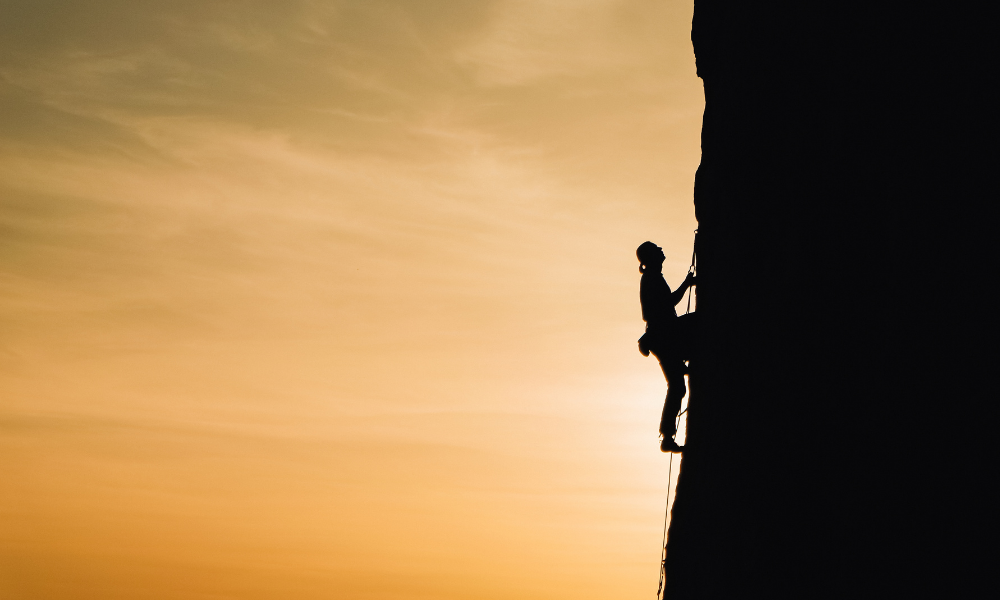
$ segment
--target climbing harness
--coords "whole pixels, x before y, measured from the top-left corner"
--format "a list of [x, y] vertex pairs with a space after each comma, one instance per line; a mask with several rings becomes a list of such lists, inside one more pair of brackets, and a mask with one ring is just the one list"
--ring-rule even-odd
[[[667, 537], [669, 517], [671, 508], [672, 472], [674, 453], [670, 453], [670, 463], [668, 471], [668, 492], [665, 510], [663, 532], [661, 546], [661, 557], [659, 579], [657, 593], [657, 600], [661, 600], [661, 594], [665, 593], [666, 577]], [[697, 268], [697, 239], [698, 229], [694, 231], [695, 236], [693, 247], [691, 265], [688, 270], [688, 274], [696, 274]], [[693, 291], [693, 286], [688, 288], [688, 300], [685, 315], [690, 314]], [[687, 412], [689, 407], [685, 407], [675, 418], [675, 432], [678, 428], [681, 415]], [[688, 386], [688, 394], [690, 394], [690, 386]], [[676, 491], [673, 498], [676, 499]]]

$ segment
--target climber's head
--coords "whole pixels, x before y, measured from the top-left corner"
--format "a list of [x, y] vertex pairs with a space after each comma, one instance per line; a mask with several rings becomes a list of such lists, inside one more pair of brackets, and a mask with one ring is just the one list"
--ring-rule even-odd
[[665, 256], [661, 248], [649, 241], [646, 241], [637, 248], [636, 254], [640, 263], [639, 272], [645, 272], [647, 268], [652, 268], [656, 270], [662, 269], [662, 264], [665, 260]]

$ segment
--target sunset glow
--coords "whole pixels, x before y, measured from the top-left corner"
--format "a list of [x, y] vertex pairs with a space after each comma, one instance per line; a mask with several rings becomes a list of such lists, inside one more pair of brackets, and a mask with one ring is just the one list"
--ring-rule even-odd
[[635, 349], [641, 331], [635, 246], [648, 239], [664, 247], [666, 280], [676, 286], [687, 271], [695, 222], [692, 202], [703, 102], [690, 41], [692, 3], [642, 0], [172, 2], [16, 0], [0, 6], [0, 340], [0, 597], [7, 599], [356, 598], [592, 599], [650, 597], [655, 591], [669, 458], [658, 451], [657, 428], [665, 387], [659, 366]]

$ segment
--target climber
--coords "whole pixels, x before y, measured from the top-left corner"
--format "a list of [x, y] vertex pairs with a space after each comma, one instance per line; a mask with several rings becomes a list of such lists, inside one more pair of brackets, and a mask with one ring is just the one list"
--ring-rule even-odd
[[680, 410], [682, 400], [687, 391], [684, 376], [686, 369], [684, 361], [690, 359], [692, 314], [682, 319], [677, 318], [675, 307], [682, 299], [688, 288], [696, 284], [695, 275], [690, 272], [676, 291], [671, 291], [662, 274], [662, 265], [665, 259], [662, 249], [649, 241], [640, 245], [636, 252], [642, 275], [640, 285], [640, 298], [643, 319], [646, 323], [646, 332], [639, 340], [639, 350], [645, 357], [651, 353], [659, 360], [668, 388], [659, 429], [662, 436], [661, 452], [680, 452], [681, 448], [674, 439], [676, 432], [676, 418]]

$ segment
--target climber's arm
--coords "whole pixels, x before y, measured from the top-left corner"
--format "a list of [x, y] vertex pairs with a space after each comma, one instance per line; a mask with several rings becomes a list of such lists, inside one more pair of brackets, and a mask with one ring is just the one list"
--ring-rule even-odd
[[673, 306], [678, 305], [682, 300], [688, 288], [693, 285], [697, 284], [694, 274], [688, 272], [688, 274], [684, 281], [675, 291], [671, 293], [670, 298]]

